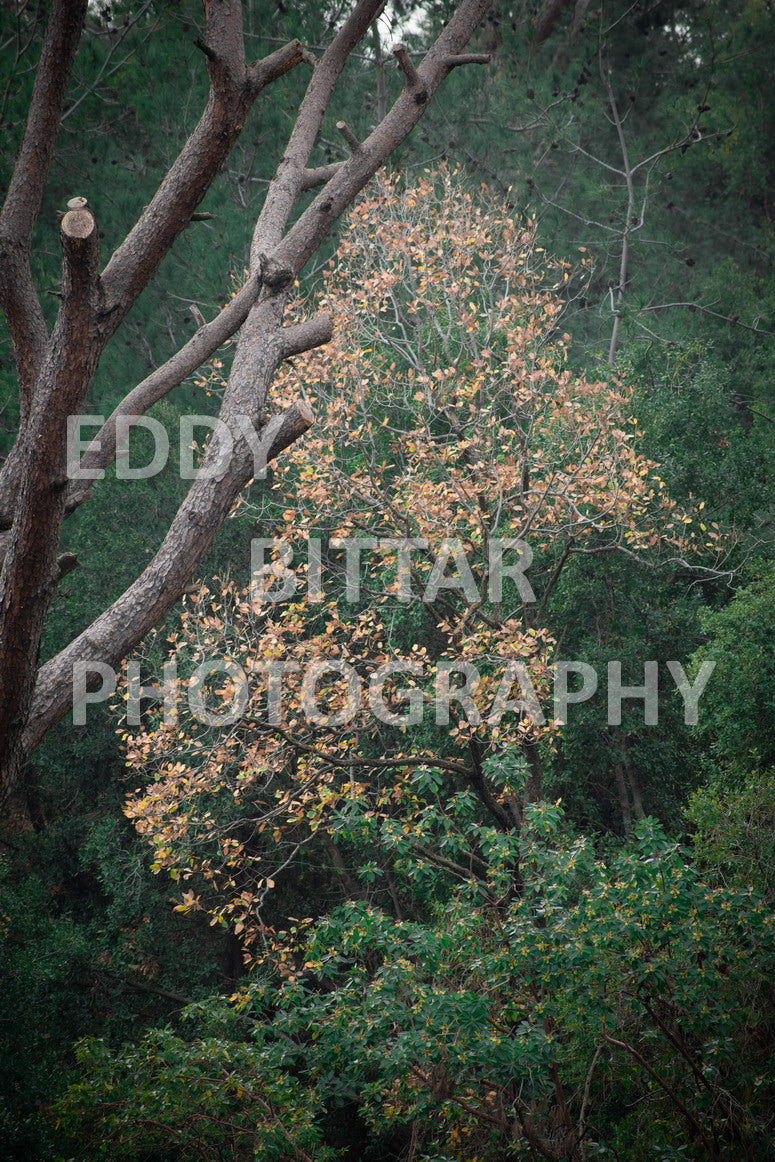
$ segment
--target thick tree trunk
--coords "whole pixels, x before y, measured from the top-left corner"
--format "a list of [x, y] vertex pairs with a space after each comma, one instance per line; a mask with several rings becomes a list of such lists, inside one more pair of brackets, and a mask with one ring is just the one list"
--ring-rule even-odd
[[30, 711], [44, 621], [58, 575], [57, 555], [65, 505], [67, 417], [81, 410], [96, 365], [95, 322], [99, 307], [97, 267], [98, 237], [96, 222], [88, 210], [80, 209], [66, 213], [61, 224], [63, 259], [62, 306], [35, 389], [33, 403], [21, 444], [23, 469], [10, 545], [0, 579], [0, 625], [3, 631], [0, 658], [0, 765], [9, 788], [14, 785], [24, 759], [23, 733]]

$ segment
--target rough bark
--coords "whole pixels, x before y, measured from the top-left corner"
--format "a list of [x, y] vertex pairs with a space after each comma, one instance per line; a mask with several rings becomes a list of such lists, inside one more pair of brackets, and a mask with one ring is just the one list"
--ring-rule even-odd
[[81, 410], [97, 361], [93, 336], [100, 300], [97, 270], [98, 245], [96, 221], [87, 209], [68, 212], [62, 220], [63, 279], [61, 308], [35, 388], [30, 414], [22, 432], [23, 468], [9, 548], [0, 577], [0, 625], [3, 634], [0, 655], [0, 761], [16, 774], [23, 760], [22, 733], [30, 709], [44, 619], [59, 572], [57, 562], [60, 525], [63, 519], [66, 483], [66, 437], [68, 416]]

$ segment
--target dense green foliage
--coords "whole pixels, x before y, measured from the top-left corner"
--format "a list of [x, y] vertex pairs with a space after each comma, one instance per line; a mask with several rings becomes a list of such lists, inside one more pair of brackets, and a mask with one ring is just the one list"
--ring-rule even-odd
[[[769, 995], [775, 945], [772, 914], [753, 890], [709, 886], [654, 824], [640, 826], [632, 845], [608, 861], [597, 860], [590, 840], [564, 833], [559, 810], [546, 804], [531, 811], [520, 836], [493, 838], [485, 873], [448, 895], [426, 923], [399, 921], [366, 904], [348, 903], [311, 928], [304, 943], [299, 974], [280, 986], [257, 977], [227, 1003], [188, 1010], [193, 1030], [155, 1030], [140, 1043], [111, 1056], [101, 1042], [86, 1044], [78, 1051], [88, 1078], [71, 1089], [60, 1108], [64, 1127], [98, 1126], [99, 1146], [82, 1157], [142, 1157], [151, 1144], [173, 1158], [220, 1157], [401, 1157], [412, 1141], [422, 1159], [570, 1158], [581, 1135], [588, 1158], [722, 1158], [733, 1147], [750, 1159], [769, 1157], [774, 1143], [768, 1129]], [[328, 1118], [356, 1108], [363, 1142], [351, 1141], [342, 1155], [319, 1148]], [[524, 888], [517, 900], [492, 899], [508, 889], [518, 860]]]
[[[726, 574], [703, 580], [680, 566], [646, 569], [624, 558], [573, 558], [546, 611], [564, 654], [600, 667], [617, 657], [637, 683], [645, 658], [715, 661], [697, 728], [686, 727], [675, 690], [662, 691], [659, 726], [646, 729], [637, 703], [617, 727], [606, 725], [605, 702], [579, 704], [556, 749], [544, 753], [546, 803], [531, 806], [521, 829], [498, 829], [469, 792], [418, 768], [411, 793], [422, 808], [422, 833], [381, 826], [354, 802], [345, 803], [322, 834], [286, 866], [268, 908], [281, 953], [245, 973], [238, 932], [172, 909], [176, 885], [149, 870], [149, 852], [121, 815], [138, 776], [124, 767], [115, 712], [90, 713], [87, 728], [61, 724], [37, 755], [24, 813], [0, 834], [0, 1155], [12, 1162], [118, 1159], [402, 1159], [429, 1162], [578, 1157], [660, 1162], [772, 1157], [773, 1053], [774, 620], [773, 525], [775, 110], [770, 81], [775, 15], [769, 0], [653, 2], [566, 5], [544, 44], [531, 43], [541, 4], [503, 5], [471, 49], [495, 53], [487, 70], [458, 70], [394, 164], [405, 183], [440, 156], [462, 163], [472, 192], [482, 185], [508, 198], [517, 221], [536, 216], [539, 244], [570, 271], [561, 293], [573, 374], [604, 379], [614, 368], [630, 384], [645, 451], [677, 501], [698, 506], [727, 540]], [[199, 113], [206, 91], [195, 4], [111, 4], [111, 20], [91, 12], [38, 234], [35, 271], [53, 315], [59, 276], [55, 212], [74, 194], [87, 194], [99, 216], [104, 257], [126, 233]], [[113, 402], [193, 331], [192, 302], [209, 318], [233, 291], [267, 176], [279, 157], [304, 78], [293, 71], [259, 103], [228, 165], [201, 207], [215, 217], [190, 225], [113, 344], [102, 370], [101, 397]], [[137, 484], [129, 502], [108, 479], [67, 525], [67, 541], [82, 563], [60, 586], [44, 651], [50, 655], [121, 591], [159, 541], [181, 492], [173, 461], [164, 475]], [[20, 138], [45, 5], [0, 5], [3, 185]], [[329, 34], [327, 7], [247, 3], [250, 52], [257, 56], [294, 34], [315, 45]], [[270, 535], [268, 490], [254, 485], [250, 518], [229, 522], [206, 569], [245, 577], [251, 535]], [[379, 97], [367, 45], [331, 108], [360, 134], [375, 122]], [[211, 412], [210, 384], [194, 377], [152, 411], [174, 435], [179, 412]], [[10, 348], [0, 348], [0, 453], [9, 448], [16, 418]], [[449, 4], [412, 4], [403, 39], [418, 46]], [[486, 770], [495, 793], [522, 786], [526, 768], [515, 750]], [[397, 630], [412, 642], [428, 630], [417, 610], [406, 610]], [[318, 146], [318, 164], [339, 157], [332, 123]], [[458, 869], [417, 854], [417, 837]], [[385, 47], [402, 10], [381, 20]], [[638, 164], [631, 201], [621, 170]], [[388, 97], [397, 93], [401, 77], [384, 68]], [[623, 243], [630, 251], [619, 301]], [[301, 290], [314, 294], [319, 268]]]

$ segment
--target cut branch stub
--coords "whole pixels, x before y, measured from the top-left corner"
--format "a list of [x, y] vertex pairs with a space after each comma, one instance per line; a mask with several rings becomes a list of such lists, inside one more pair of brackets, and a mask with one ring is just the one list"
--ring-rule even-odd
[[302, 62], [310, 63], [310, 54], [297, 38], [273, 52], [267, 57], [253, 63], [248, 70], [248, 75], [251, 86], [257, 92]]
[[346, 142], [352, 152], [355, 153], [361, 149], [361, 143], [349, 127], [345, 121], [341, 120], [336, 123], [337, 130]]
[[193, 42], [195, 47], [199, 49], [211, 62], [217, 62], [217, 55], [212, 48], [205, 43], [201, 38], [197, 37]]
[[333, 334], [333, 320], [330, 314], [326, 312], [304, 321], [284, 327], [281, 332], [282, 352], [281, 358], [285, 359], [325, 344], [329, 342]]
[[58, 582], [69, 573], [80, 565], [77, 555], [71, 552], [67, 552], [57, 557], [55, 581]]
[[266, 455], [267, 462], [273, 460], [284, 450], [304, 435], [314, 423], [314, 414], [310, 406], [304, 400], [298, 400], [291, 404], [287, 410], [270, 422], [278, 421], [269, 449]]
[[91, 328], [96, 307], [96, 295], [98, 284], [99, 239], [96, 221], [90, 210], [86, 207], [67, 211], [59, 223], [63, 255], [62, 310], [72, 317], [69, 326], [79, 332], [83, 341]]
[[341, 162], [336, 162], [324, 166], [313, 168], [306, 168], [302, 173], [300, 187], [302, 191], [314, 188], [327, 182], [337, 173], [343, 163]]
[[61, 231], [68, 239], [86, 239], [90, 237], [96, 226], [95, 220], [90, 211], [85, 208], [70, 209], [61, 220]]
[[412, 90], [419, 89], [422, 85], [422, 81], [411, 59], [406, 45], [401, 42], [393, 46], [393, 53], [405, 77], [408, 88]]

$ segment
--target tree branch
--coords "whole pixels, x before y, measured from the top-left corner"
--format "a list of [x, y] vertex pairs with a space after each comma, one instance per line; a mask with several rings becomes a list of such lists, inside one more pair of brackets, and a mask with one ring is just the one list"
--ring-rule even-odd
[[412, 61], [408, 51], [406, 45], [402, 43], [398, 43], [393, 48], [393, 53], [402, 72], [403, 72], [407, 86], [411, 89], [418, 89], [421, 85], [421, 79]]
[[646, 306], [638, 308], [638, 314], [654, 311], [665, 310], [675, 308], [685, 308], [693, 312], [700, 312], [729, 323], [733, 326], [740, 327], [758, 334], [773, 336], [775, 332], [754, 325], [741, 322], [738, 316], [734, 315], [730, 316], [713, 310], [691, 301], [677, 301], [673, 302]]
[[288, 358], [329, 342], [333, 333], [333, 320], [329, 314], [324, 313], [309, 320], [283, 328], [282, 332], [283, 358]]
[[470, 53], [468, 54], [457, 54], [446, 58], [446, 63], [449, 68], [453, 68], [471, 64], [482, 65], [486, 65], [490, 63], [492, 58], [490, 54], [484, 54]]
[[217, 174], [242, 129], [250, 107], [261, 89], [302, 61], [302, 45], [295, 40], [245, 71], [242, 45], [241, 10], [238, 4], [210, 3], [208, 7], [207, 42], [218, 59], [218, 66], [210, 67], [211, 91], [207, 106], [200, 121], [150, 203], [128, 236], [111, 257], [103, 276], [106, 297], [105, 340], [112, 334], [186, 225]]
[[[132, 585], [74, 641], [40, 669], [33, 708], [24, 737], [24, 746], [28, 752], [35, 748], [45, 734], [72, 706], [72, 686], [73, 666], [78, 662], [100, 662], [115, 669], [126, 655], [166, 614], [178, 600], [191, 576], [201, 564], [239, 492], [255, 474], [255, 462], [245, 440], [235, 442], [228, 470], [218, 480], [207, 476], [225, 457], [220, 435], [215, 432], [202, 465], [204, 472], [193, 484], [152, 561]], [[278, 420], [273, 420], [274, 434], [264, 459], [270, 461], [307, 431], [314, 419], [306, 403], [297, 402]]]
[[21, 418], [25, 422], [31, 406], [33, 386], [43, 359], [48, 332], [29, 266], [29, 251], [33, 228], [40, 210], [44, 187], [50, 167], [70, 76], [86, 13], [86, 0], [55, 0], [44, 39], [24, 135], [0, 216], [0, 305], [8, 319], [19, 377]]
[[712, 1159], [718, 1159], [719, 1155], [705, 1132], [697, 1116], [691, 1112], [675, 1091], [649, 1064], [640, 1052], [628, 1043], [614, 1038], [607, 1034], [603, 1034], [603, 1039], [607, 1044], [622, 1049], [633, 1057], [664, 1092], [673, 1103], [684, 1118], [690, 1128], [705, 1145], [708, 1150], [708, 1157]]
[[384, 162], [393, 150], [401, 144], [421, 118], [429, 100], [451, 69], [447, 61], [463, 48], [491, 5], [491, 0], [462, 0], [448, 24], [424, 58], [417, 71], [421, 81], [421, 90], [404, 89], [384, 119], [361, 144], [361, 149], [347, 160], [294, 224], [277, 247], [275, 256], [279, 261], [287, 257], [296, 274], [301, 270], [347, 206]]
[[300, 190], [304, 191], [318, 186], [324, 184], [330, 180], [341, 167], [342, 162], [337, 162], [324, 166], [304, 170], [301, 177]]
[[357, 152], [361, 147], [361, 143], [344, 120], [336, 123], [337, 130], [343, 138], [352, 152]]
[[321, 57], [316, 63], [282, 158], [272, 180], [254, 231], [251, 247], [251, 270], [259, 269], [263, 254], [271, 253], [280, 240], [302, 186], [310, 155], [320, 132], [324, 115], [330, 103], [337, 82], [351, 52], [363, 37], [384, 6], [384, 0], [359, 0], [352, 12]]
[[[250, 279], [220, 313], [210, 322], [201, 327], [179, 351], [126, 395], [85, 450], [80, 462], [80, 470], [102, 470], [114, 461], [116, 448], [116, 425], [119, 417], [142, 415], [206, 361], [222, 344], [236, 332], [244, 321], [259, 292], [260, 284], [256, 279]], [[71, 512], [87, 499], [93, 487], [93, 480], [73, 481], [67, 493], [66, 510]]]

